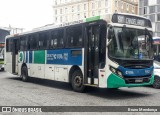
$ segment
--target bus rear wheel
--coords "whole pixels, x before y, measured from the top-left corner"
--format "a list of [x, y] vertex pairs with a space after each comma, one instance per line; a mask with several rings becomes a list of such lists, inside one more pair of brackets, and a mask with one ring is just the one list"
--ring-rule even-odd
[[27, 82], [28, 80], [28, 71], [26, 66], [23, 66], [21, 72], [22, 81]]
[[79, 92], [84, 92], [85, 87], [83, 83], [83, 76], [81, 71], [79, 70], [75, 70], [72, 75], [72, 77], [71, 84], [74, 91]]

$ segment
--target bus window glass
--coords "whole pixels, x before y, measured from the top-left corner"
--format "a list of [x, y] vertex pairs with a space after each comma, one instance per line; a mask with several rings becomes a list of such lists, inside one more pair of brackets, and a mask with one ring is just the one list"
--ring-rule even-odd
[[63, 46], [64, 44], [64, 39], [62, 37], [60, 40], [60, 45]]
[[39, 39], [38, 43], [39, 49], [47, 49], [49, 45], [48, 46], [49, 41], [48, 43], [49, 38], [47, 32], [43, 32], [39, 34]]
[[[20, 37], [20, 50], [22, 51], [27, 50], [27, 41], [26, 37], [22, 36], [24, 37]], [[17, 49], [17, 48], [16, 47], [16, 49]]]
[[54, 46], [57, 47], [57, 39], [54, 39]]
[[114, 37], [112, 38], [112, 42], [109, 47], [109, 53], [111, 57], [113, 57], [125, 59], [151, 59], [153, 58], [152, 49], [152, 41], [150, 37], [151, 35], [144, 30], [142, 30], [126, 28], [125, 32], [123, 32], [122, 28], [118, 27], [114, 27]]
[[51, 34], [51, 48], [63, 48], [64, 46], [64, 30], [62, 29], [58, 30], [53, 30]]
[[77, 26], [73, 27], [74, 26], [67, 28], [67, 35], [68, 47], [82, 47], [83, 43], [82, 32], [82, 26]]
[[9, 39], [7, 39], [6, 42], [6, 51], [8, 52], [12, 52], [13, 39], [11, 38]]
[[35, 34], [33, 34], [29, 36], [29, 44], [30, 50], [36, 50], [37, 48], [37, 35]]
[[6, 52], [9, 52], [9, 39], [7, 39], [6, 42]]

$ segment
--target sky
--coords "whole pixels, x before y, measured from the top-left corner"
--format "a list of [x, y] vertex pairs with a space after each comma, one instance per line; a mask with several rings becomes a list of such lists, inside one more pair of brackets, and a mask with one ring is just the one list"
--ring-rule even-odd
[[38, 27], [53, 23], [53, 7], [52, 9], [53, 4], [53, 0], [0, 0], [0, 27], [9, 27], [9, 25], [12, 27], [18, 28], [22, 28], [26, 29], [23, 31], [28, 31]]

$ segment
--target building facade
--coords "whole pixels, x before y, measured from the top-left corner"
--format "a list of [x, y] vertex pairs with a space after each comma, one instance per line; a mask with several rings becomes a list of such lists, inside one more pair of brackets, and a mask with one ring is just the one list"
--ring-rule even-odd
[[114, 12], [127, 13], [138, 14], [138, 4], [137, 0], [54, 0], [53, 8], [54, 14], [54, 22], [55, 24], [58, 23], [70, 22], [74, 21], [79, 20], [90, 17], [102, 15], [111, 14], [116, 13]]
[[139, 15], [143, 16], [150, 19], [152, 22], [152, 26], [154, 33], [153, 35], [155, 36], [159, 36], [160, 38], [160, 0], [139, 0]]

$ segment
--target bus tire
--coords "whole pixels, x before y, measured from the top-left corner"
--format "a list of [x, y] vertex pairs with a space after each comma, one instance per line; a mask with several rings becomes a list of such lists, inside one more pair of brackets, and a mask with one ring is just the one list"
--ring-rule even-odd
[[155, 76], [154, 79], [153, 87], [159, 89], [160, 87], [160, 77], [159, 76]]
[[21, 72], [22, 81], [27, 82], [28, 80], [28, 70], [26, 66], [23, 66]]
[[72, 85], [73, 90], [77, 92], [82, 92], [80, 93], [84, 92], [85, 87], [83, 81], [83, 76], [81, 71], [79, 70], [75, 70], [72, 75], [71, 85]]

